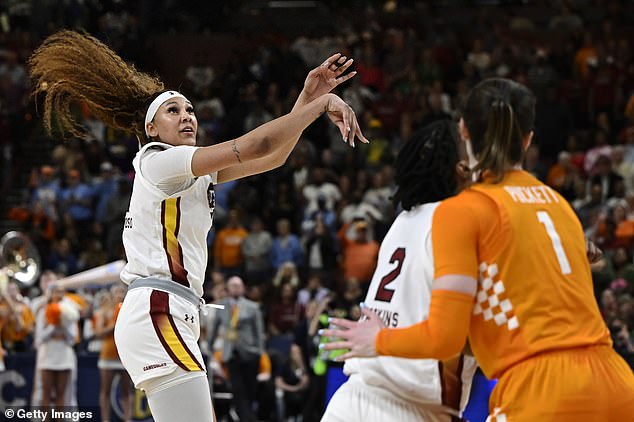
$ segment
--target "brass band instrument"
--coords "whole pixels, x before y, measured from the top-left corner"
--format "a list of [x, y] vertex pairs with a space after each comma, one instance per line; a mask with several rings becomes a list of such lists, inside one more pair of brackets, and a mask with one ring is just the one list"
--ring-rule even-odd
[[40, 257], [37, 249], [28, 236], [23, 233], [15, 231], [10, 231], [3, 236], [0, 240], [0, 292], [6, 291], [7, 284], [9, 280], [13, 280], [22, 288], [32, 286], [37, 280], [39, 276], [41, 267]]

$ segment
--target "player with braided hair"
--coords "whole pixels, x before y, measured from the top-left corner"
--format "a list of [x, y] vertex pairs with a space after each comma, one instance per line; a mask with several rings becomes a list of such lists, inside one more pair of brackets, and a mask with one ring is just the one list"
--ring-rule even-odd
[[[456, 194], [471, 179], [464, 146], [458, 139], [456, 123], [446, 120], [434, 123], [416, 132], [400, 151], [395, 163], [395, 180], [397, 187], [393, 200], [395, 206], [401, 205], [404, 211], [397, 216], [381, 244], [377, 265], [364, 304], [377, 313], [385, 326], [392, 327], [406, 326], [427, 319], [434, 270], [431, 238], [432, 218], [439, 202]], [[476, 366], [474, 358], [458, 353], [441, 361], [433, 359], [411, 360], [384, 356], [367, 359], [349, 359], [343, 369], [351, 377], [333, 396], [323, 417], [322, 422], [366, 421], [377, 422], [386, 420], [449, 422], [458, 418], [466, 403]]]
[[[304, 129], [325, 112], [339, 129], [344, 141], [354, 145], [355, 137], [366, 143], [353, 110], [337, 96], [328, 92], [355, 74], [345, 72], [353, 62], [340, 54], [335, 54], [309, 73], [299, 97], [291, 112], [267, 123], [236, 139], [206, 147], [196, 147], [197, 120], [192, 103], [181, 93], [166, 89], [159, 79], [138, 71], [105, 45], [90, 35], [65, 30], [49, 36], [30, 58], [29, 64], [35, 93], [44, 103], [44, 122], [49, 131], [64, 136], [81, 136], [85, 131], [72, 117], [71, 107], [79, 102], [108, 125], [136, 135], [141, 147], [133, 162], [136, 173], [129, 210], [126, 216], [123, 237], [128, 262], [120, 276], [129, 287], [115, 326], [115, 341], [122, 362], [137, 387], [145, 390], [155, 420], [159, 422], [181, 420], [212, 421], [214, 417], [205, 368], [197, 341], [200, 330], [199, 313], [203, 279], [207, 262], [207, 234], [211, 226], [215, 202], [214, 185], [264, 172], [279, 167], [285, 162]], [[263, 344], [251, 344], [254, 353], [262, 352]]]
[[459, 161], [466, 158], [465, 153], [461, 154], [460, 147], [456, 142], [450, 142], [457, 139], [456, 126], [447, 122], [432, 124], [420, 130], [412, 136], [411, 142], [407, 142], [400, 151], [395, 163], [395, 182], [398, 188], [392, 198], [395, 208], [400, 204], [404, 210], [409, 210], [417, 205], [436, 202], [454, 195], [458, 190], [459, 182], [456, 172], [456, 165], [461, 165], [463, 170], [467, 168]]

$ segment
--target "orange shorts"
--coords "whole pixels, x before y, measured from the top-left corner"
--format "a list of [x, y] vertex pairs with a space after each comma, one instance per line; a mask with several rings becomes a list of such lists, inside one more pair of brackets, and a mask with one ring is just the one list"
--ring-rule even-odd
[[486, 421], [497, 422], [551, 422], [594, 422], [631, 421], [634, 417], [634, 375], [628, 364], [611, 348], [604, 345], [549, 352], [527, 360], [516, 365], [502, 375], [492, 393], [489, 403], [490, 416]]

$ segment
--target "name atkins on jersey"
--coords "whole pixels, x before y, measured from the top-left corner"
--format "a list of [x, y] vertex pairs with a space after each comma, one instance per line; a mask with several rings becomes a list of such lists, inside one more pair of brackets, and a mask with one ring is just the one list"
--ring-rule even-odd
[[390, 310], [371, 307], [367, 308], [371, 310], [376, 313], [383, 322], [386, 327], [393, 328], [398, 326], [399, 312]]

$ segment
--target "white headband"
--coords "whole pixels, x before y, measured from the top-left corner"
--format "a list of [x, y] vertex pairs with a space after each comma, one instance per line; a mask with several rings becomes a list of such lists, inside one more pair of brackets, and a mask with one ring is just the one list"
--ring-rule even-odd
[[187, 101], [188, 101], [186, 97], [180, 93], [176, 91], [165, 91], [153, 100], [148, 109], [146, 113], [144, 126], [146, 135], [149, 137], [147, 126], [153, 119], [159, 107], [165, 102], [169, 99], [174, 98], [180, 97]]

